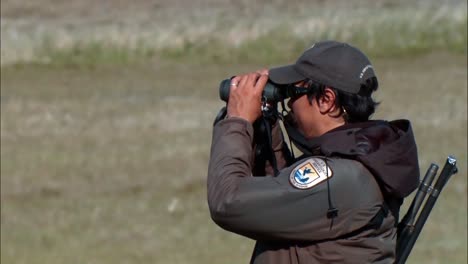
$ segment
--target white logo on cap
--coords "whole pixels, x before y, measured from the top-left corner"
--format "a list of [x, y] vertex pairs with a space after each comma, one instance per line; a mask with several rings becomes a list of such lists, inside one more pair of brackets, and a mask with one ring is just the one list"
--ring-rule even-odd
[[362, 79], [362, 78], [365, 73], [369, 68], [373, 68], [373, 66], [369, 64], [370, 65], [366, 65], [363, 69], [360, 74], [360, 79]]

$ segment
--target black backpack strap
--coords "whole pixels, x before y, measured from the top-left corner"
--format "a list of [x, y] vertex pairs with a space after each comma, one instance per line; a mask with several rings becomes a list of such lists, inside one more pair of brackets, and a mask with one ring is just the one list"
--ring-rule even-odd
[[[399, 222], [399, 214], [400, 208], [403, 202], [403, 198], [391, 197], [388, 194], [387, 197], [385, 199], [385, 203], [388, 207], [389, 211], [391, 212], [395, 219], [395, 223], [394, 226], [397, 227]], [[384, 196], [385, 198], [385, 193]]]

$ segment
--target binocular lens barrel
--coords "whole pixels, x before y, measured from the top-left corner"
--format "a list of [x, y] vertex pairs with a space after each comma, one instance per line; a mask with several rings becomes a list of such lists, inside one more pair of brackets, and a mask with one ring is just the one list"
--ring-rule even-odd
[[[286, 89], [281, 89], [277, 86], [270, 82], [267, 82], [264, 89], [263, 93], [263, 97], [268, 101], [274, 101], [276, 102], [288, 98]], [[229, 98], [231, 79], [226, 79], [220, 82], [219, 93], [220, 99], [226, 102], [227, 102]]]

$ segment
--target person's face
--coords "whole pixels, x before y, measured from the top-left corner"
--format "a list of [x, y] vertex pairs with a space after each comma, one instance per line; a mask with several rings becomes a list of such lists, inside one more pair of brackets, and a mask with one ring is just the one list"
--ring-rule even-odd
[[[296, 128], [308, 139], [320, 136], [330, 130], [345, 123], [339, 109], [335, 106], [336, 98], [336, 93], [330, 88], [326, 86], [320, 98], [310, 98], [310, 100], [306, 94], [301, 93], [296, 97], [291, 98], [288, 105], [291, 110], [293, 119], [295, 123]], [[307, 87], [306, 82], [300, 82], [295, 85], [297, 86], [302, 87]]]
[[[316, 104], [310, 102], [306, 94], [296, 97], [290, 98], [288, 105], [291, 111], [298, 130], [302, 133], [307, 137], [314, 136], [310, 134], [310, 127], [317, 113]], [[307, 87], [307, 83], [303, 81], [295, 84], [295, 86], [300, 87]]]
[[[294, 114], [293, 106], [295, 102], [299, 99], [303, 97], [308, 97], [304, 95], [300, 95], [300, 96], [291, 97], [288, 102], [288, 106]], [[301, 81], [299, 82], [294, 84], [294, 86], [299, 87], [307, 87], [306, 83], [305, 81]]]

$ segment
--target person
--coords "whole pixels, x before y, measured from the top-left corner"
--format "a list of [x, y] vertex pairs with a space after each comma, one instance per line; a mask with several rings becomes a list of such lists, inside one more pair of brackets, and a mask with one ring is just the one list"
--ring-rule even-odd
[[[419, 170], [416, 145], [409, 120], [386, 121], [382, 120], [368, 120], [378, 105], [371, 96], [378, 87], [378, 81], [372, 65], [366, 55], [350, 44], [333, 41], [322, 41], [315, 44], [304, 52], [294, 64], [232, 77], [226, 117], [214, 125], [207, 181], [207, 195], [210, 213], [214, 222], [225, 230], [256, 240], [250, 263], [393, 263], [395, 259], [396, 229], [399, 208], [404, 197], [408, 196], [417, 186], [419, 181]], [[299, 157], [288, 158], [291, 149], [287, 149], [279, 121], [273, 124], [272, 148], [276, 158], [279, 173], [275, 175], [266, 168], [263, 175], [254, 174], [255, 160], [254, 122], [262, 116], [262, 91], [268, 81], [283, 89], [287, 87], [296, 91], [287, 104], [290, 110], [283, 120], [288, 137], [303, 154]]]

